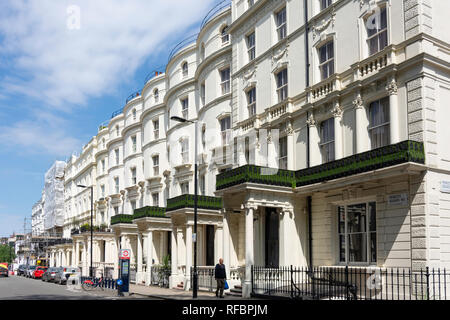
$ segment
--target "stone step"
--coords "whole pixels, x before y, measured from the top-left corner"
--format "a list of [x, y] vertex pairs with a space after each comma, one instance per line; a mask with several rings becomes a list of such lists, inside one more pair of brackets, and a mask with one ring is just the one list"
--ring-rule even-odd
[[242, 293], [232, 292], [226, 292], [225, 294], [229, 296], [233, 296], [242, 297]]
[[236, 293], [242, 294], [242, 289], [237, 289], [233, 288], [229, 290], [231, 291], [229, 292]]

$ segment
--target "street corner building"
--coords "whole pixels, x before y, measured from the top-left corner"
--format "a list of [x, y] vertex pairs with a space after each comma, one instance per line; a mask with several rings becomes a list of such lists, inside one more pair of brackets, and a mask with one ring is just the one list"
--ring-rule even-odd
[[[148, 285], [162, 283], [168, 287], [192, 290], [194, 203], [194, 178], [196, 158], [198, 166], [198, 223], [197, 240], [200, 290], [214, 290], [213, 269], [219, 258], [224, 258], [230, 292], [246, 298], [255, 295], [305, 296], [332, 298], [343, 292], [356, 298], [418, 298], [429, 297], [450, 282], [446, 269], [450, 267], [450, 109], [445, 106], [450, 101], [448, 1], [398, 0], [260, 0], [223, 2], [204, 19], [198, 34], [175, 46], [164, 69], [151, 72], [141, 89], [128, 97], [124, 106], [112, 114], [77, 156], [72, 156], [65, 166], [63, 241], [47, 248], [51, 264], [79, 266], [88, 276], [90, 261], [90, 190], [76, 185], [92, 186], [94, 210], [93, 260], [97, 275], [118, 276], [118, 251], [131, 248], [131, 282]], [[378, 273], [379, 284], [368, 281]], [[181, 122], [170, 120], [175, 116], [189, 121]], [[195, 146], [195, 127], [199, 138]]]

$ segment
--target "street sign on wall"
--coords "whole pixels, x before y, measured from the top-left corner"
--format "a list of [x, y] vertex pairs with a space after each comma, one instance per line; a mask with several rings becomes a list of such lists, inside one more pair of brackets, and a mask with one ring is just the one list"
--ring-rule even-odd
[[122, 259], [130, 259], [131, 254], [131, 250], [129, 249], [121, 249], [119, 254], [119, 258]]
[[408, 195], [406, 194], [395, 194], [393, 195], [389, 195], [388, 198], [388, 205], [391, 206], [404, 206], [408, 205]]

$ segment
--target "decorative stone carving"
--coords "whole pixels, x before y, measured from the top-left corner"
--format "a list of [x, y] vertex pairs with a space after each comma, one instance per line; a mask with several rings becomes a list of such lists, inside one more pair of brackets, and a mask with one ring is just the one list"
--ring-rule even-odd
[[334, 117], [342, 117], [343, 111], [342, 107], [340, 106], [339, 101], [336, 101], [332, 110], [333, 111], [331, 111]]
[[397, 83], [394, 76], [390, 79], [391, 80], [387, 82], [386, 89], [388, 91], [389, 95], [396, 95], [398, 91]]
[[308, 118], [306, 122], [308, 126], [315, 126], [316, 124], [316, 122], [314, 118], [314, 115], [311, 113]]
[[294, 131], [292, 125], [293, 124], [289, 121], [287, 124], [285, 131], [286, 134], [288, 135], [292, 135]]
[[320, 35], [331, 23], [332, 27], [334, 27], [336, 13], [334, 7], [333, 7], [331, 12], [331, 16], [327, 19], [321, 20], [323, 21], [319, 24], [315, 25], [312, 26], [312, 30], [313, 38]]
[[358, 92], [354, 101], [353, 100], [353, 104], [356, 110], [357, 109], [358, 109], [363, 107], [363, 101], [361, 95], [361, 94], [362, 93]]

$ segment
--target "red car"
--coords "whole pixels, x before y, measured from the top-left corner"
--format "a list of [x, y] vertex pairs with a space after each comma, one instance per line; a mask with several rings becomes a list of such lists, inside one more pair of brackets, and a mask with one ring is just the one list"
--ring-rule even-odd
[[43, 274], [47, 269], [47, 267], [37, 267], [35, 271], [33, 272], [32, 277], [33, 279], [37, 279], [41, 278]]

